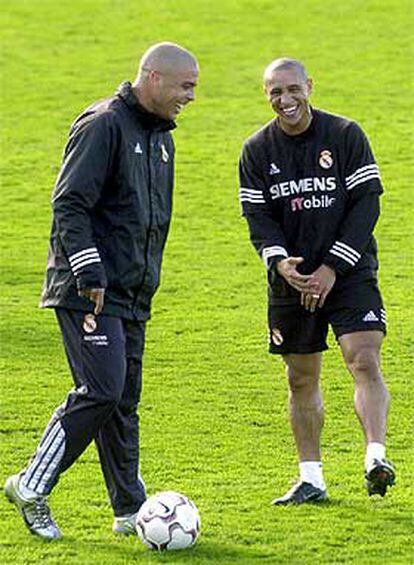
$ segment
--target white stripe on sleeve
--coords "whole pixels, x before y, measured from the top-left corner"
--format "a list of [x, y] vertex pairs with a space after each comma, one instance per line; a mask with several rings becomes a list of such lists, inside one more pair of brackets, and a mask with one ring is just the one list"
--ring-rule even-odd
[[250, 189], [246, 187], [241, 187], [239, 192], [240, 202], [249, 202], [254, 204], [258, 204], [265, 203], [263, 192], [260, 190]]
[[270, 246], [272, 247], [267, 247], [263, 249], [261, 253], [263, 262], [265, 263], [266, 268], [268, 268], [269, 259], [272, 257], [277, 256], [281, 256], [288, 257], [288, 254], [285, 248], [281, 246]]
[[95, 251], [93, 252], [97, 252], [97, 248], [95, 247], [91, 247], [87, 248], [77, 252], [69, 257], [69, 260], [71, 263], [74, 259], [75, 260], [83, 255]]
[[354, 173], [345, 178], [347, 190], [351, 190], [356, 186], [364, 183], [372, 179], [380, 179], [379, 169], [376, 164], [373, 164], [358, 168]]
[[329, 252], [334, 255], [349, 263], [350, 265], [355, 266], [361, 257], [360, 253], [358, 252], [350, 246], [340, 241], [336, 241], [331, 248]]
[[91, 247], [80, 251], [70, 256], [69, 257], [69, 262], [73, 272], [75, 276], [79, 274], [83, 268], [90, 264], [101, 262], [100, 256], [96, 247]]

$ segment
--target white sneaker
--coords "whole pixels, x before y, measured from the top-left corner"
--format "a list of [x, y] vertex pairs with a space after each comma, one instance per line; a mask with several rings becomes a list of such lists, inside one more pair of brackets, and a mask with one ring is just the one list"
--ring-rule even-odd
[[112, 529], [114, 533], [123, 535], [127, 536], [132, 535], [137, 535], [136, 526], [136, 521], [137, 513], [129, 515], [120, 517], [115, 517]]
[[23, 518], [26, 525], [31, 533], [47, 540], [53, 540], [61, 538], [61, 533], [58, 526], [52, 518], [46, 497], [40, 496], [30, 499], [25, 498], [20, 491], [19, 487], [20, 475], [13, 475], [8, 478], [5, 484], [4, 491], [6, 496], [10, 502], [16, 505]]

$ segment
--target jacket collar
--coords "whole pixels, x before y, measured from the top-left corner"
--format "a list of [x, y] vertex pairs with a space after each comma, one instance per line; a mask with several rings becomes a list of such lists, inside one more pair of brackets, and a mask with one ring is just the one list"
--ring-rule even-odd
[[177, 127], [175, 122], [171, 120], [166, 120], [154, 114], [147, 111], [138, 101], [133, 92], [131, 83], [128, 81], [123, 81], [116, 91], [116, 95], [120, 97], [123, 101], [135, 115], [144, 129], [162, 131], [171, 130]]

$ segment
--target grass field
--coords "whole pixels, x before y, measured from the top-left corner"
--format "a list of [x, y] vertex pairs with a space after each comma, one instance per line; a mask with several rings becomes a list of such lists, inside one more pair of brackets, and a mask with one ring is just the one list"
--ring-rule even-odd
[[[17, 564], [162, 563], [196, 564], [235, 563], [412, 563], [413, 432], [412, 421], [413, 323], [409, 310], [413, 276], [412, 233], [412, 88], [410, 31], [413, 23], [409, 0], [288, 1], [248, 0], [70, 0], [3, 0], [2, 117], [1, 330], [2, 364], [0, 438], [0, 483], [26, 463], [53, 408], [62, 401], [71, 383], [53, 314], [36, 308], [44, 272], [50, 220], [50, 196], [70, 122], [90, 102], [110, 95], [122, 80], [134, 78], [139, 55], [153, 42], [166, 39], [182, 43], [197, 54], [202, 68], [197, 102], [184, 112], [176, 132], [177, 172], [174, 218], [165, 257], [162, 286], [154, 301], [153, 318], [149, 325], [141, 412], [142, 470], [150, 493], [163, 489], [181, 490], [197, 502], [202, 518], [202, 537], [191, 551], [157, 555], [145, 550], [136, 539], [116, 539], [111, 532], [112, 518], [95, 451], [91, 447], [61, 481], [50, 502], [65, 537], [60, 543], [48, 544], [29, 536], [12, 506], [0, 498], [0, 562]], [[286, 413], [286, 387], [281, 361], [266, 354], [266, 305], [264, 271], [250, 244], [238, 204], [237, 159], [243, 139], [272, 117], [260, 87], [262, 69], [270, 60], [283, 54], [302, 58], [315, 80], [314, 105], [357, 119], [369, 136], [379, 162], [386, 190], [382, 202], [382, 216], [376, 231], [380, 247], [380, 280], [388, 311], [389, 329], [383, 352], [383, 367], [393, 400], [389, 423], [389, 455], [398, 469], [398, 485], [383, 499], [368, 499], [363, 486], [363, 438], [352, 409], [352, 386], [333, 340], [325, 357], [323, 385], [327, 412], [322, 451], [332, 503], [319, 508], [272, 508], [268, 501], [286, 489], [297, 474], [296, 460]]]

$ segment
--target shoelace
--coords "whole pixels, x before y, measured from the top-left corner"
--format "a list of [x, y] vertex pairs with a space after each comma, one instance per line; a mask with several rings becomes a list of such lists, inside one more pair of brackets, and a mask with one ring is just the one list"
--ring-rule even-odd
[[50, 514], [50, 510], [47, 504], [45, 499], [39, 498], [34, 501], [33, 506], [34, 520], [33, 524], [41, 528], [46, 528], [52, 525], [52, 520]]

